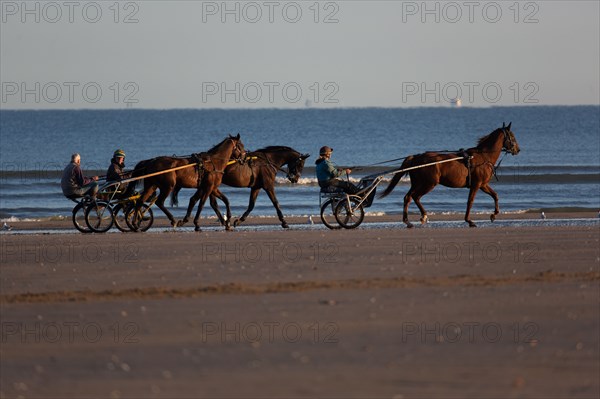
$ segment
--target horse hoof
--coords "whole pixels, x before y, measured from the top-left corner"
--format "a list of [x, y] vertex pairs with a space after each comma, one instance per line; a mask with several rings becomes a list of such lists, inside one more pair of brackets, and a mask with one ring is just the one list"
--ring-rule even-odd
[[490, 215], [490, 219], [492, 223], [493, 222], [496, 220], [496, 216], [497, 215], [494, 214]]
[[428, 217], [427, 215], [423, 215], [425, 216], [421, 217], [420, 221], [422, 225], [425, 225], [428, 221]]
[[240, 219], [235, 219], [233, 223], [233, 226], [236, 227], [240, 224], [241, 224], [241, 223]]
[[476, 224], [470, 221], [467, 223], [469, 223], [469, 227], [472, 228], [478, 227], [476, 225]]
[[409, 229], [414, 227], [414, 226], [413, 224], [409, 222], [405, 222], [407, 227], [408, 229], [409, 227]]
[[282, 228], [286, 229], [289, 228], [289, 224], [288, 226], [287, 222], [283, 222], [282, 224]]
[[182, 220], [180, 220], [173, 224], [172, 222], [173, 227], [180, 227], [184, 226], [184, 225], [186, 222]]
[[194, 231], [197, 232], [201, 232], [201, 230], [200, 226], [195, 226]]

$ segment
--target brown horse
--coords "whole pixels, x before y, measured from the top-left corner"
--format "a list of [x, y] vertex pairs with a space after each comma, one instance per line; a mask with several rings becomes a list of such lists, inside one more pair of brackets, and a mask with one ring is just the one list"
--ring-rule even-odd
[[[283, 228], [288, 228], [275, 193], [275, 182], [277, 171], [284, 171], [290, 183], [297, 183], [302, 173], [305, 161], [310, 155], [301, 153], [287, 146], [270, 146], [246, 154], [246, 161], [230, 164], [225, 170], [222, 183], [233, 187], [247, 187], [251, 188], [248, 208], [242, 216], [234, 221], [234, 226], [237, 226], [244, 221], [253, 209], [258, 195], [261, 189], [265, 191], [273, 204]], [[231, 220], [231, 214], [229, 201], [217, 188], [210, 197], [210, 205], [223, 223], [223, 219], [217, 205], [216, 198], [222, 199], [226, 207], [227, 221]], [[172, 195], [172, 203], [177, 205], [177, 196], [179, 191], [183, 186], [177, 185], [174, 189]], [[287, 165], [287, 172], [281, 168]]]
[[[496, 163], [502, 151], [515, 155], [520, 152], [519, 146], [511, 129], [511, 123], [507, 126], [503, 123], [502, 127], [479, 139], [478, 145], [463, 152], [428, 152], [407, 157], [402, 164], [400, 169], [408, 168], [429, 163], [441, 161], [458, 157], [464, 157], [464, 160], [459, 160], [437, 164], [409, 171], [411, 186], [404, 198], [403, 220], [409, 228], [413, 227], [408, 218], [408, 206], [413, 198], [421, 213], [421, 223], [427, 223], [427, 214], [420, 201], [421, 197], [428, 193], [438, 184], [453, 188], [470, 188], [465, 218], [470, 227], [477, 227], [470, 219], [470, 212], [476, 193], [480, 189], [494, 199], [495, 207], [494, 213], [490, 217], [492, 223], [499, 212], [498, 195], [489, 185], [491, 178], [495, 173]], [[380, 197], [384, 197], [391, 193], [405, 173], [397, 173]]]
[[[243, 156], [245, 152], [239, 133], [236, 137], [231, 135], [205, 153], [193, 154], [187, 157], [167, 157], [163, 156], [139, 162], [132, 173], [132, 177], [137, 177], [179, 167], [184, 167], [181, 169], [144, 178], [144, 189], [136, 205], [139, 208], [157, 189], [160, 190], [156, 203], [169, 219], [172, 226], [181, 226], [187, 221], [194, 205], [200, 199], [201, 203], [194, 221], [197, 232], [199, 229], [198, 220], [203, 205], [207, 197], [217, 189], [222, 179], [224, 169], [231, 158], [238, 158]], [[183, 221], [177, 222], [165, 206], [164, 202], [175, 186], [197, 188], [196, 192], [190, 200], [187, 214]]]

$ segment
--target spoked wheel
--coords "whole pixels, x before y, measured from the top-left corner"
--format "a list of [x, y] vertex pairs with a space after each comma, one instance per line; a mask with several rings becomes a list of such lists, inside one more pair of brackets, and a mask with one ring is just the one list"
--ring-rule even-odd
[[77, 204], [73, 209], [72, 214], [72, 220], [74, 225], [77, 230], [83, 233], [91, 233], [92, 231], [88, 226], [85, 220], [86, 203], [82, 201]]
[[360, 199], [355, 197], [349, 197], [349, 199], [344, 199], [339, 202], [336, 206], [335, 213], [335, 218], [339, 224], [345, 228], [350, 229], [358, 227], [362, 222], [364, 218], [364, 209], [360, 203]]
[[334, 206], [338, 203], [333, 199], [328, 199], [322, 206], [320, 215], [322, 221], [324, 225], [330, 229], [340, 229], [342, 226], [338, 224], [334, 215], [334, 210], [335, 212]]
[[85, 213], [85, 220], [89, 228], [94, 232], [103, 233], [109, 230], [112, 226], [114, 222], [113, 215], [113, 211], [110, 205], [105, 201], [96, 201], [88, 206]]
[[147, 204], [143, 204], [137, 212], [135, 207], [132, 207], [127, 211], [125, 220], [129, 228], [133, 231], [138, 231], [145, 232], [152, 226], [154, 218], [152, 208]]
[[121, 204], [119, 204], [113, 208], [114, 220], [115, 225], [120, 231], [124, 232], [128, 232], [132, 231], [132, 230], [127, 223], [126, 218], [126, 214], [130, 208], [129, 206], [124, 206]]

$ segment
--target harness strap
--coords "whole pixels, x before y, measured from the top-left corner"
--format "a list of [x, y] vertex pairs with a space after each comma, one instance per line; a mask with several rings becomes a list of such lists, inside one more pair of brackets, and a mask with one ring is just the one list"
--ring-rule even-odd
[[499, 168], [503, 160], [507, 153], [508, 152], [504, 152], [503, 156], [502, 157], [499, 161], [497, 165], [495, 166], [493, 166], [493, 174], [496, 179], [496, 181], [499, 181], [498, 174], [497, 176], [497, 171]]
[[471, 162], [472, 156], [467, 155], [467, 162], [468, 176], [467, 185], [470, 189], [471, 185]]

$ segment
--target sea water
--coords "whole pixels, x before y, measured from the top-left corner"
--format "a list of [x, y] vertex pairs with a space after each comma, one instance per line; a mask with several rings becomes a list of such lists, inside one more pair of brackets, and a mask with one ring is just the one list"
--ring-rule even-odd
[[[138, 161], [161, 155], [186, 155], [207, 150], [228, 135], [240, 133], [247, 150], [252, 150], [271, 145], [287, 145], [302, 153], [310, 153], [302, 178], [297, 184], [290, 184], [282, 173], [278, 174], [276, 192], [285, 215], [318, 215], [318, 189], [313, 166], [321, 146], [327, 145], [334, 148], [332, 160], [341, 166], [360, 167], [350, 176], [354, 182], [362, 176], [399, 166], [400, 161], [386, 165], [373, 164], [431, 150], [456, 150], [475, 146], [478, 138], [509, 122], [521, 149], [521, 154], [504, 156], [498, 175], [490, 184], [499, 194], [501, 211], [517, 213], [535, 210], [600, 210], [600, 106], [530, 106], [526, 107], [460, 108], [381, 108], [225, 110], [221, 109], [139, 110], [78, 110], [0, 111], [0, 220], [68, 218], [74, 203], [63, 197], [60, 187], [61, 173], [75, 151], [81, 154], [85, 175], [104, 175], [115, 149], [126, 151], [126, 169], [132, 168]], [[421, 200], [429, 213], [464, 213], [468, 191], [438, 186]], [[407, 175], [391, 195], [383, 199], [377, 198], [367, 211], [373, 214], [396, 214], [401, 212], [402, 199], [408, 188], [409, 181]], [[248, 205], [249, 189], [224, 187], [222, 191], [230, 198], [233, 215], [241, 215]], [[252, 216], [275, 216], [275, 210], [264, 192], [259, 197]], [[472, 211], [485, 213], [493, 211], [493, 199], [479, 191]], [[193, 189], [183, 189], [180, 194], [180, 207], [173, 210], [177, 217], [183, 215]], [[214, 216], [207, 203], [203, 215]], [[388, 184], [384, 180], [379, 192]], [[409, 210], [417, 211], [414, 203]]]

